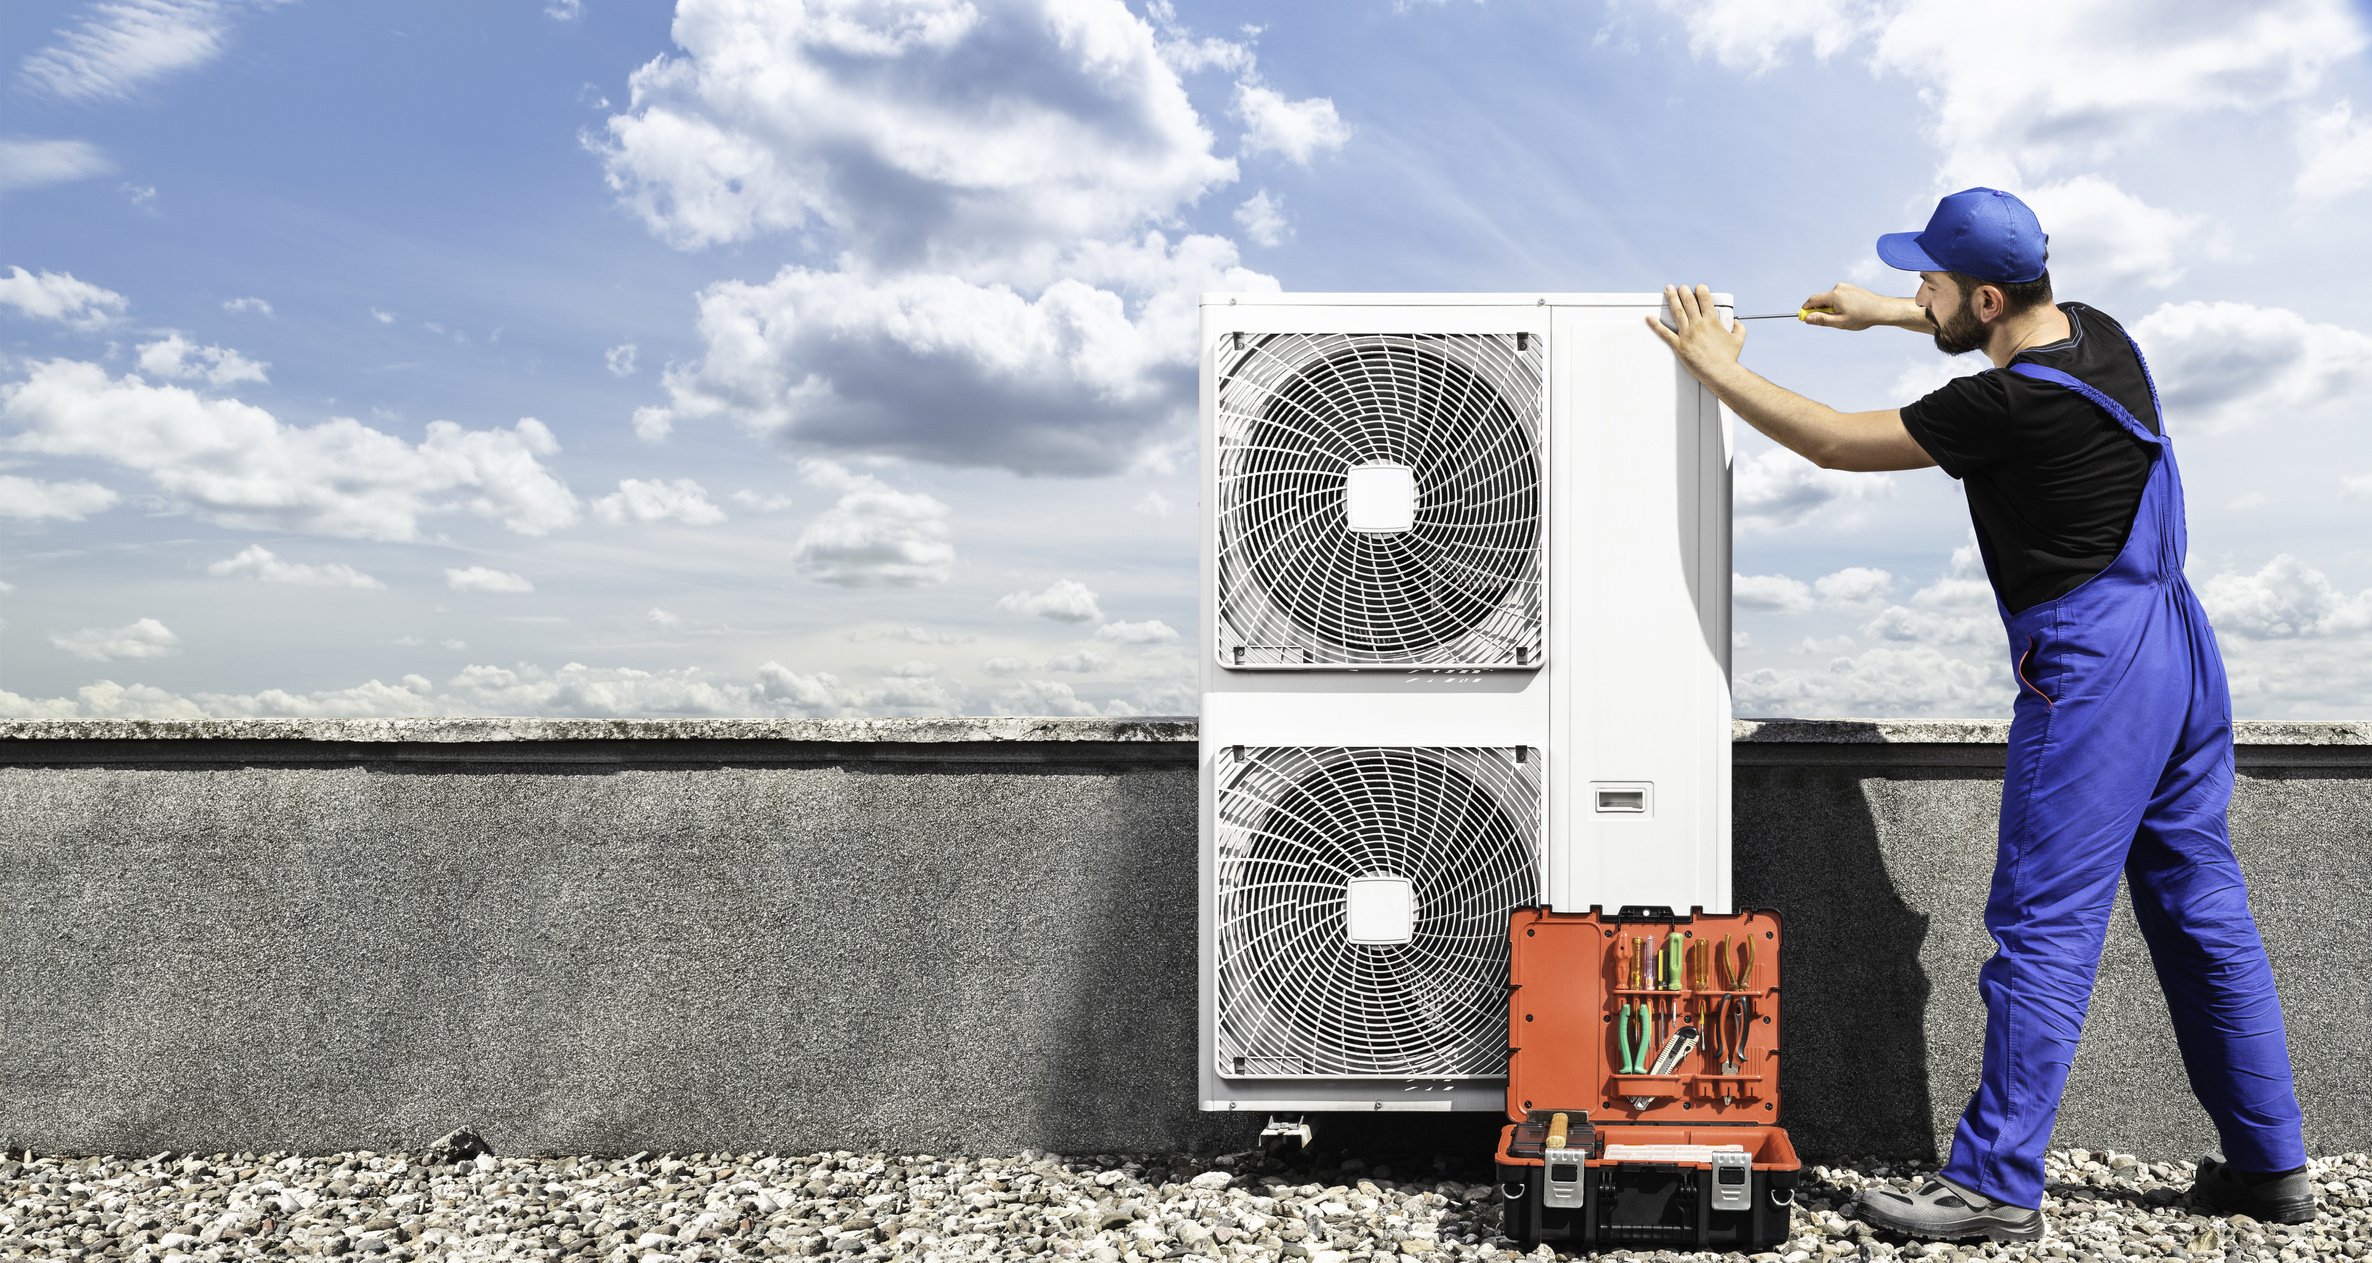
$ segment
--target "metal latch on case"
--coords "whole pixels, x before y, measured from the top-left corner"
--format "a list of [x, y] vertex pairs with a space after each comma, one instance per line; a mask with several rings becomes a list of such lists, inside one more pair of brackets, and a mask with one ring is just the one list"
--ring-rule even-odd
[[1569, 1118], [1560, 1111], [1552, 1116], [1543, 1149], [1544, 1203], [1547, 1207], [1565, 1209], [1580, 1208], [1585, 1205], [1586, 1193], [1583, 1181], [1589, 1150], [1569, 1146]]
[[1711, 1194], [1710, 1209], [1720, 1211], [1743, 1211], [1752, 1209], [1752, 1153], [1715, 1151], [1710, 1156]]
[[1571, 1209], [1583, 1207], [1586, 1199], [1584, 1176], [1590, 1152], [1584, 1149], [1562, 1148], [1544, 1149], [1544, 1205], [1552, 1208]]

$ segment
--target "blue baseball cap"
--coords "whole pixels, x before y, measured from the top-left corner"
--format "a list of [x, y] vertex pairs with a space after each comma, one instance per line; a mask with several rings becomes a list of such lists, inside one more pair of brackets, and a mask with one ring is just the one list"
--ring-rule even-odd
[[1882, 262], [1900, 270], [1957, 272], [1994, 282], [2015, 283], [2035, 280], [2045, 272], [2048, 238], [2033, 211], [2016, 196], [2001, 190], [1976, 186], [1942, 198], [1923, 232], [1884, 234], [1877, 240], [1877, 252]]

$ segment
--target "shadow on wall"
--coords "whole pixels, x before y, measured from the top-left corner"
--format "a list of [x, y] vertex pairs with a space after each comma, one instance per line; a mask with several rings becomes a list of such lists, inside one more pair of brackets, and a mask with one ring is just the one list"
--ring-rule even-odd
[[1063, 905], [1073, 929], [1047, 948], [1060, 953], [1038, 975], [1054, 988], [1053, 1078], [1027, 1105], [1031, 1143], [1063, 1152], [1227, 1152], [1253, 1147], [1266, 1116], [1199, 1112], [1196, 922], [1197, 892], [1196, 773], [1190, 769], [1132, 773], [1135, 792], [1113, 795], [1101, 816], [1085, 816], [1079, 836], [1052, 839], [1078, 861], [1065, 867]]
[[1930, 983], [1920, 963], [1930, 918], [1912, 909], [1896, 890], [1880, 845], [1878, 823], [1857, 771], [1845, 766], [1752, 765], [1741, 759], [1734, 780], [1734, 886], [1737, 906], [1776, 909], [1784, 921], [1784, 974], [1787, 982], [1781, 1117], [1801, 1153], [1828, 1157], [1876, 1155], [1934, 1160], [1926, 1022]]

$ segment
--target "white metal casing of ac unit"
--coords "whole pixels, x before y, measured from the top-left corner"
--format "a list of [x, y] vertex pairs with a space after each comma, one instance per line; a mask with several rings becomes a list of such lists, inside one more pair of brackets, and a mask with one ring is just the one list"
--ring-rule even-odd
[[[1202, 1109], [1255, 1111], [1502, 1110], [1506, 912], [1534, 903], [1565, 912], [1637, 904], [1730, 911], [1730, 434], [1726, 415], [1643, 323], [1666, 310], [1659, 294], [1386, 295], [1208, 294], [1201, 298], [1199, 1072]], [[1430, 651], [1437, 661], [1395, 668], [1373, 644], [1248, 645], [1247, 629], [1329, 618], [1306, 601], [1243, 615], [1246, 588], [1301, 583], [1304, 556], [1247, 580], [1246, 541], [1297, 540], [1324, 526], [1365, 549], [1441, 514], [1442, 458], [1360, 449], [1307, 460], [1277, 428], [1331, 392], [1392, 394], [1395, 365], [1415, 380], [1490, 379], [1503, 394], [1538, 389], [1536, 572], [1499, 574], [1489, 638]], [[1402, 866], [1330, 851], [1298, 881], [1278, 880], [1253, 909], [1244, 872], [1404, 809], [1380, 800], [1399, 794], [1442, 817], [1441, 786], [1456, 785], [1458, 820], [1533, 821], [1528, 878], [1492, 877], [1496, 943], [1469, 908], [1450, 953], [1437, 943], [1443, 890], [1465, 879], [1459, 898], [1478, 897], [1456, 856], [1415, 854]], [[1222, 442], [1253, 445], [1299, 469], [1297, 535], [1242, 527], [1276, 477], [1245, 492], [1246, 455]], [[1259, 956], [1323, 932], [1330, 969], [1296, 993], [1298, 960]], [[1346, 784], [1361, 800], [1336, 819], [1310, 821], [1310, 787], [1339, 795]], [[1360, 1043], [1378, 1027], [1440, 1042], [1420, 1056]], [[1505, 489], [1469, 477], [1448, 511], [1467, 512]], [[1296, 1053], [1302, 1020], [1346, 1028]], [[1520, 650], [1524, 618], [1538, 619], [1537, 651]], [[1388, 953], [1435, 953], [1401, 972]], [[1266, 1008], [1282, 999], [1308, 1012], [1279, 1018]], [[1248, 860], [1247, 837], [1279, 854]], [[1366, 424], [1342, 421], [1321, 446]], [[1430, 403], [1400, 411], [1423, 426]], [[1523, 604], [1526, 582], [1537, 585], [1537, 612]], [[1334, 366], [1302, 372], [1293, 357]]]

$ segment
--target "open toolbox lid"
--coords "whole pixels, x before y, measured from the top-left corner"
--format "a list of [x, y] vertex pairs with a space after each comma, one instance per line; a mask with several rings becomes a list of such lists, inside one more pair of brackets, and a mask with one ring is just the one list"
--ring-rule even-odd
[[[1717, 1129], [1778, 1123], [1781, 1019], [1780, 917], [1767, 909], [1708, 916], [1697, 908], [1679, 916], [1664, 908], [1626, 908], [1610, 916], [1594, 906], [1587, 914], [1556, 914], [1540, 908], [1519, 909], [1511, 918], [1508, 1117], [1521, 1125], [1546, 1110], [1582, 1110], [1598, 1128], [1631, 1123]], [[1681, 1027], [1700, 1028], [1699, 1043], [1664, 1074], [1627, 1073], [1616, 1029], [1626, 1021], [1637, 1036], [1643, 1024], [1655, 1032], [1637, 1064], [1647, 1070]]]

